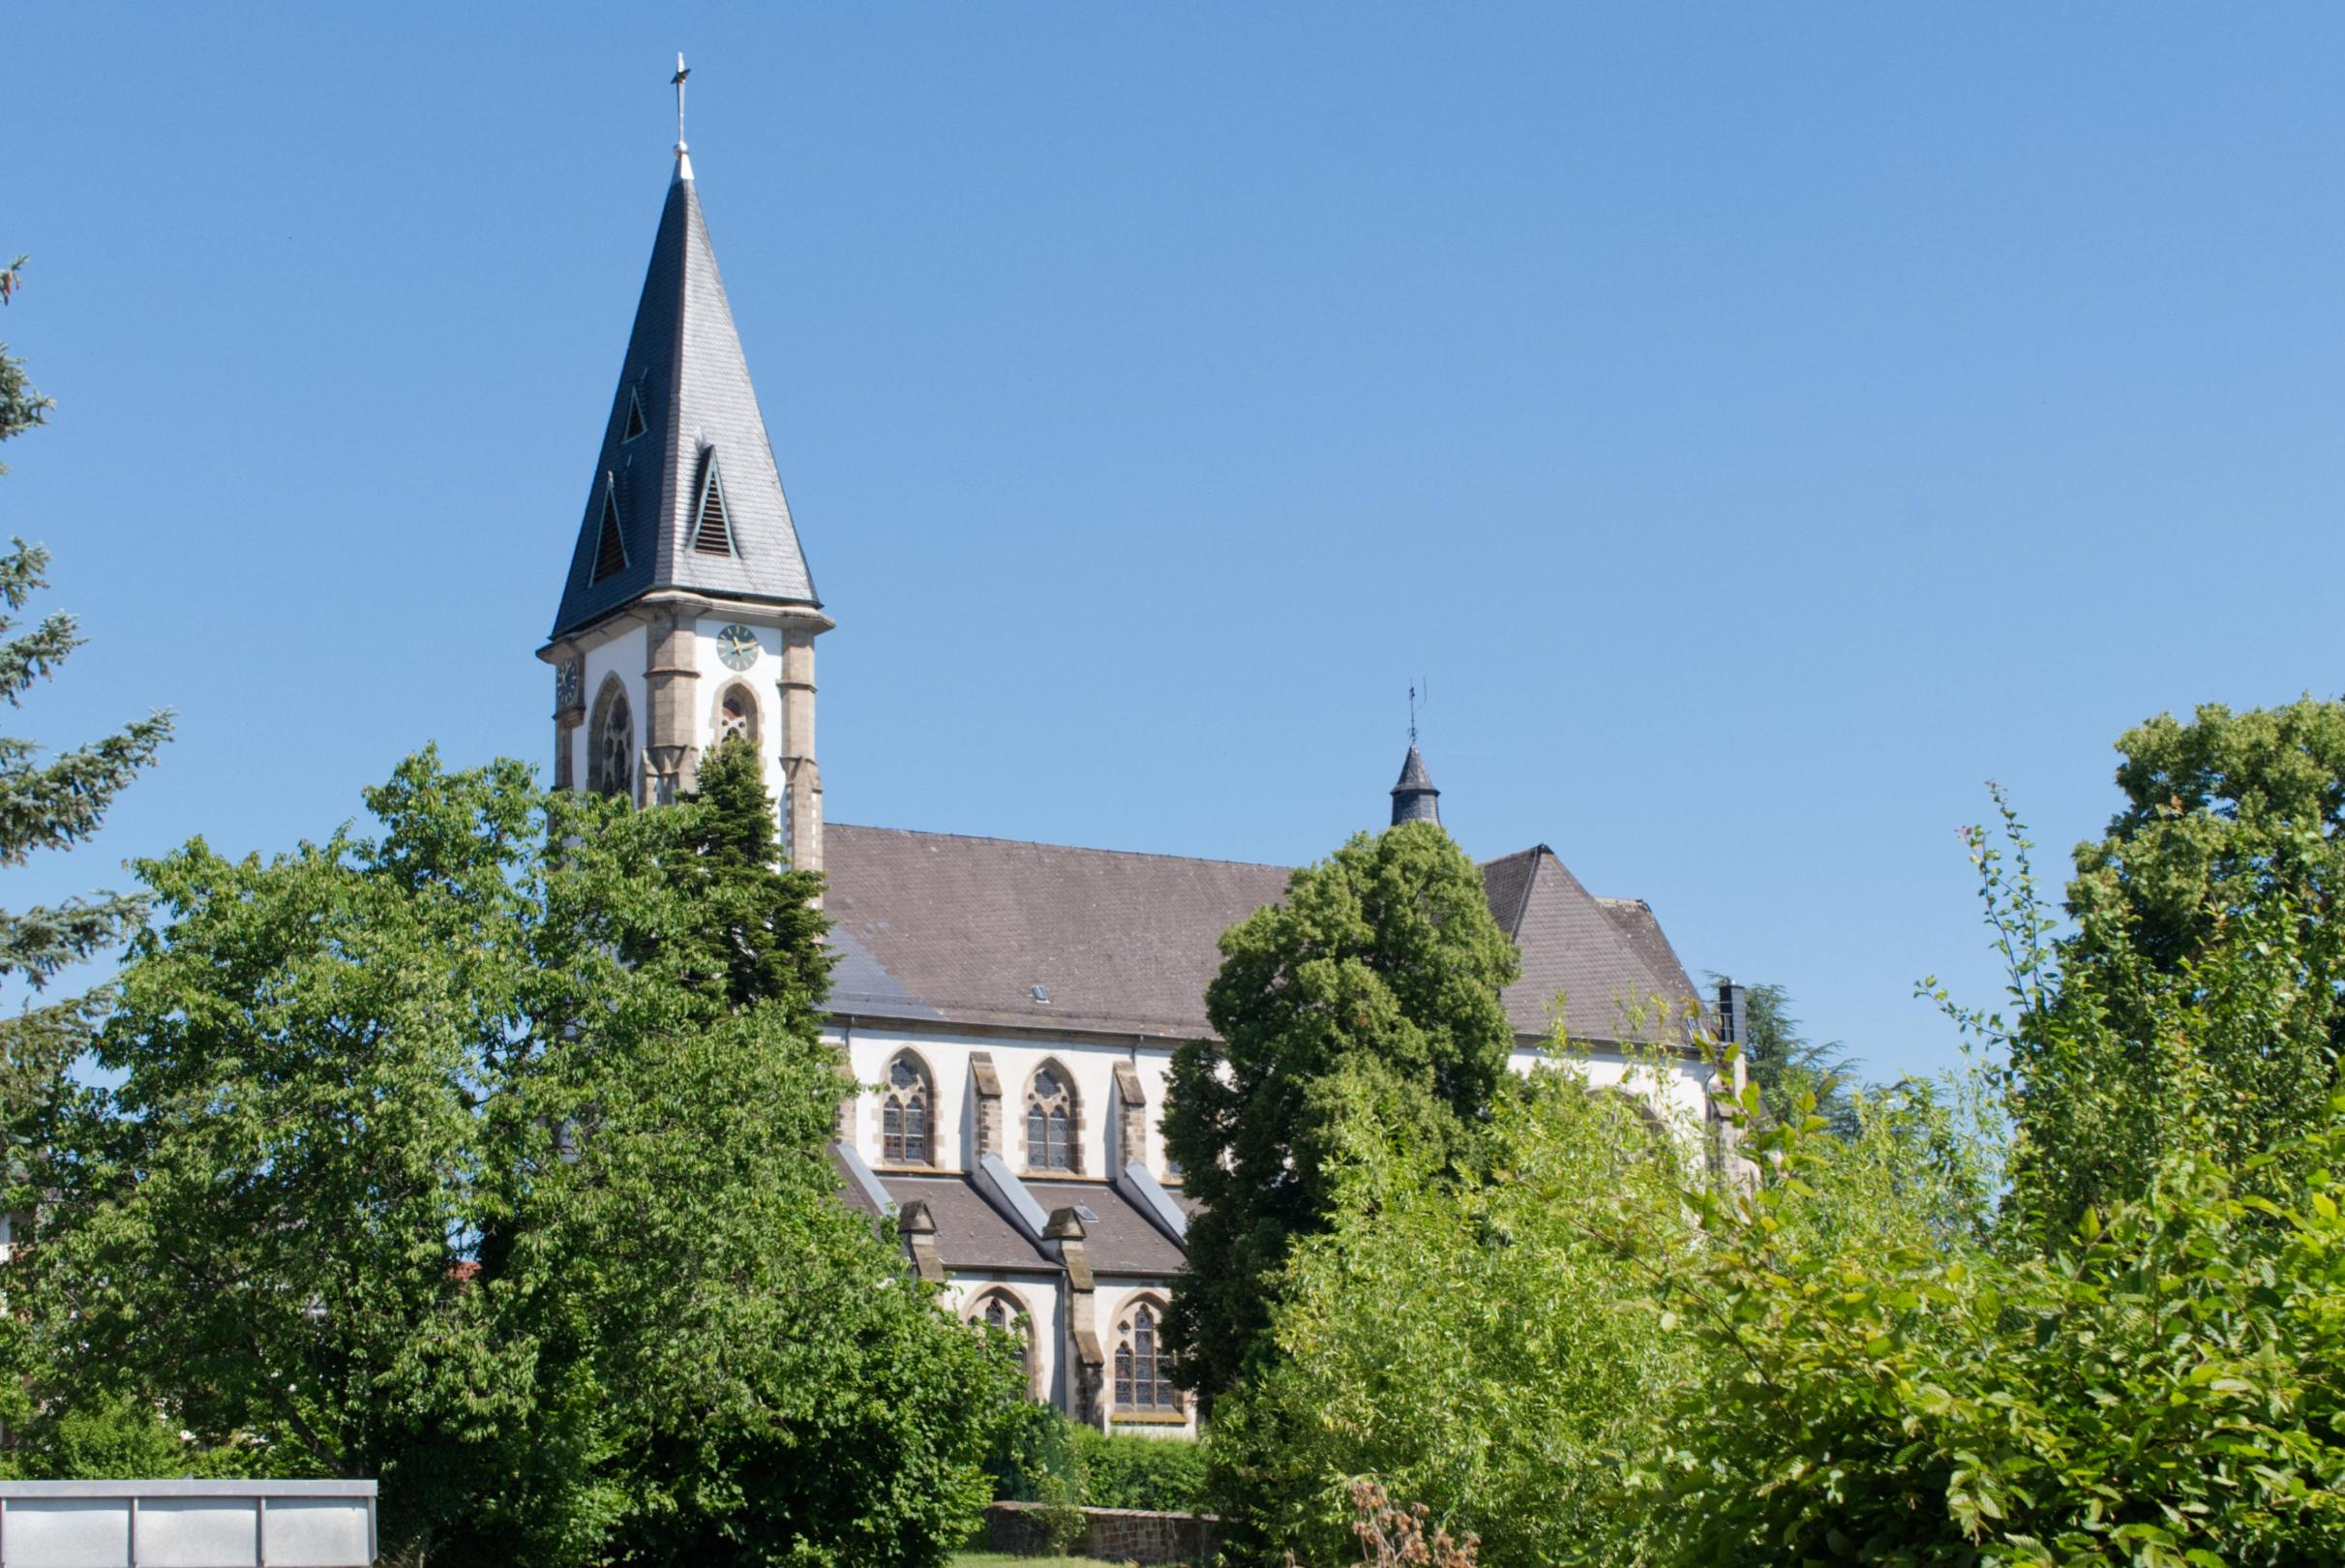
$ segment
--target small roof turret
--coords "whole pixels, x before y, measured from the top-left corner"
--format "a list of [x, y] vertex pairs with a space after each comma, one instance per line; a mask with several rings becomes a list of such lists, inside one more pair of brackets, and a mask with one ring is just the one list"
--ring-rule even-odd
[[1392, 803], [1391, 825], [1398, 826], [1403, 822], [1423, 820], [1439, 824], [1437, 800], [1440, 792], [1433, 784], [1419, 748], [1411, 742], [1398, 781], [1391, 792]]

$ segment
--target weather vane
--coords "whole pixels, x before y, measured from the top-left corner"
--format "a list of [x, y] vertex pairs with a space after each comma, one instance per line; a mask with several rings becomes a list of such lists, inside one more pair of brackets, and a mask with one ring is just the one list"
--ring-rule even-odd
[[1425, 686], [1424, 704], [1429, 705], [1429, 683], [1422, 682], [1409, 686], [1409, 741], [1413, 748], [1418, 742], [1417, 715], [1420, 705], [1420, 684]]
[[676, 69], [672, 80], [676, 92], [677, 150], [680, 154], [685, 149], [684, 122], [685, 112], [685, 85], [690, 73], [689, 68], [685, 65], [683, 53], [679, 51], [676, 57]]

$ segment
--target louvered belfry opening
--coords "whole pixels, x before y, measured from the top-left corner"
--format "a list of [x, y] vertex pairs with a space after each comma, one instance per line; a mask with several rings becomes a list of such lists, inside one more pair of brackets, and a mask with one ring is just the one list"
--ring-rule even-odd
[[599, 582], [621, 571], [627, 564], [614, 484], [607, 475], [598, 541], [591, 581]]
[[630, 388], [628, 412], [621, 441], [631, 441], [643, 436], [647, 428], [643, 414], [640, 399], [635, 389]]
[[697, 553], [721, 556], [734, 555], [731, 529], [715, 461], [710, 457], [695, 527], [693, 548]]

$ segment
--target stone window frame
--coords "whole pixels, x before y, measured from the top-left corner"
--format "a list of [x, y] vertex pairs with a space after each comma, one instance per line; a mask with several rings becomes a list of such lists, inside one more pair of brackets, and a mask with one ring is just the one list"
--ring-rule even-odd
[[[1080, 1175], [1085, 1170], [1083, 1137], [1086, 1127], [1082, 1096], [1074, 1076], [1055, 1055], [1037, 1064], [1028, 1075], [1022, 1101], [1020, 1124], [1027, 1174], [1043, 1179], [1059, 1175]], [[1048, 1130], [1046, 1121], [1042, 1150], [1037, 1151], [1034, 1137], [1035, 1120], [1038, 1110], [1046, 1116], [1049, 1103], [1063, 1100], [1067, 1126], [1067, 1165], [1048, 1164]], [[1059, 1084], [1059, 1092], [1045, 1100], [1037, 1094], [1037, 1083], [1047, 1072]]]
[[[1116, 1315], [1107, 1387], [1110, 1423], [1122, 1424], [1186, 1424], [1188, 1417], [1187, 1396], [1173, 1383], [1173, 1358], [1163, 1337], [1170, 1304], [1165, 1296], [1154, 1290], [1140, 1290], [1127, 1297]], [[1138, 1379], [1140, 1314], [1148, 1314], [1150, 1372], [1150, 1387], [1160, 1395], [1148, 1405], [1139, 1405], [1132, 1394]]]
[[730, 738], [726, 726], [726, 706], [728, 699], [738, 697], [745, 716], [739, 727], [732, 733], [742, 735], [754, 748], [762, 744], [762, 708], [755, 691], [745, 680], [729, 680], [716, 694], [709, 711], [709, 746], [711, 751], [720, 746]]
[[[892, 1169], [934, 1169], [937, 1165], [940, 1096], [937, 1076], [921, 1053], [908, 1044], [890, 1053], [882, 1074], [872, 1113], [872, 1120], [880, 1164]], [[892, 1082], [894, 1070], [900, 1066], [908, 1067], [918, 1079], [917, 1089], [922, 1093], [923, 1143], [922, 1158], [908, 1161], [888, 1158], [887, 1113], [898, 1091]]]
[[[983, 1288], [975, 1295], [963, 1315], [964, 1321], [973, 1326], [983, 1324], [999, 1328], [1023, 1342], [1020, 1359], [1026, 1377], [1028, 1399], [1039, 1400], [1040, 1358], [1034, 1312], [1020, 1295], [1007, 1285], [994, 1284]], [[987, 1313], [997, 1304], [1004, 1309], [1008, 1318], [1007, 1325], [991, 1323]]]
[[[624, 682], [617, 673], [610, 672], [598, 689], [587, 730], [587, 779], [590, 792], [634, 799], [637, 772], [633, 706]], [[623, 731], [617, 755], [624, 772], [613, 783], [610, 739], [615, 717]]]

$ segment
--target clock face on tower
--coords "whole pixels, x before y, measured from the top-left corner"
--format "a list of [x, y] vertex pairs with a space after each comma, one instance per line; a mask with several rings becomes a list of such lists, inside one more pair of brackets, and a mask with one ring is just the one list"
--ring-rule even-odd
[[750, 629], [737, 623], [726, 625], [717, 633], [716, 640], [720, 658], [727, 667], [736, 671], [746, 671], [756, 662], [760, 651], [757, 636]]
[[572, 658], [563, 660], [556, 666], [556, 704], [557, 710], [565, 710], [579, 707], [582, 678], [581, 659]]

